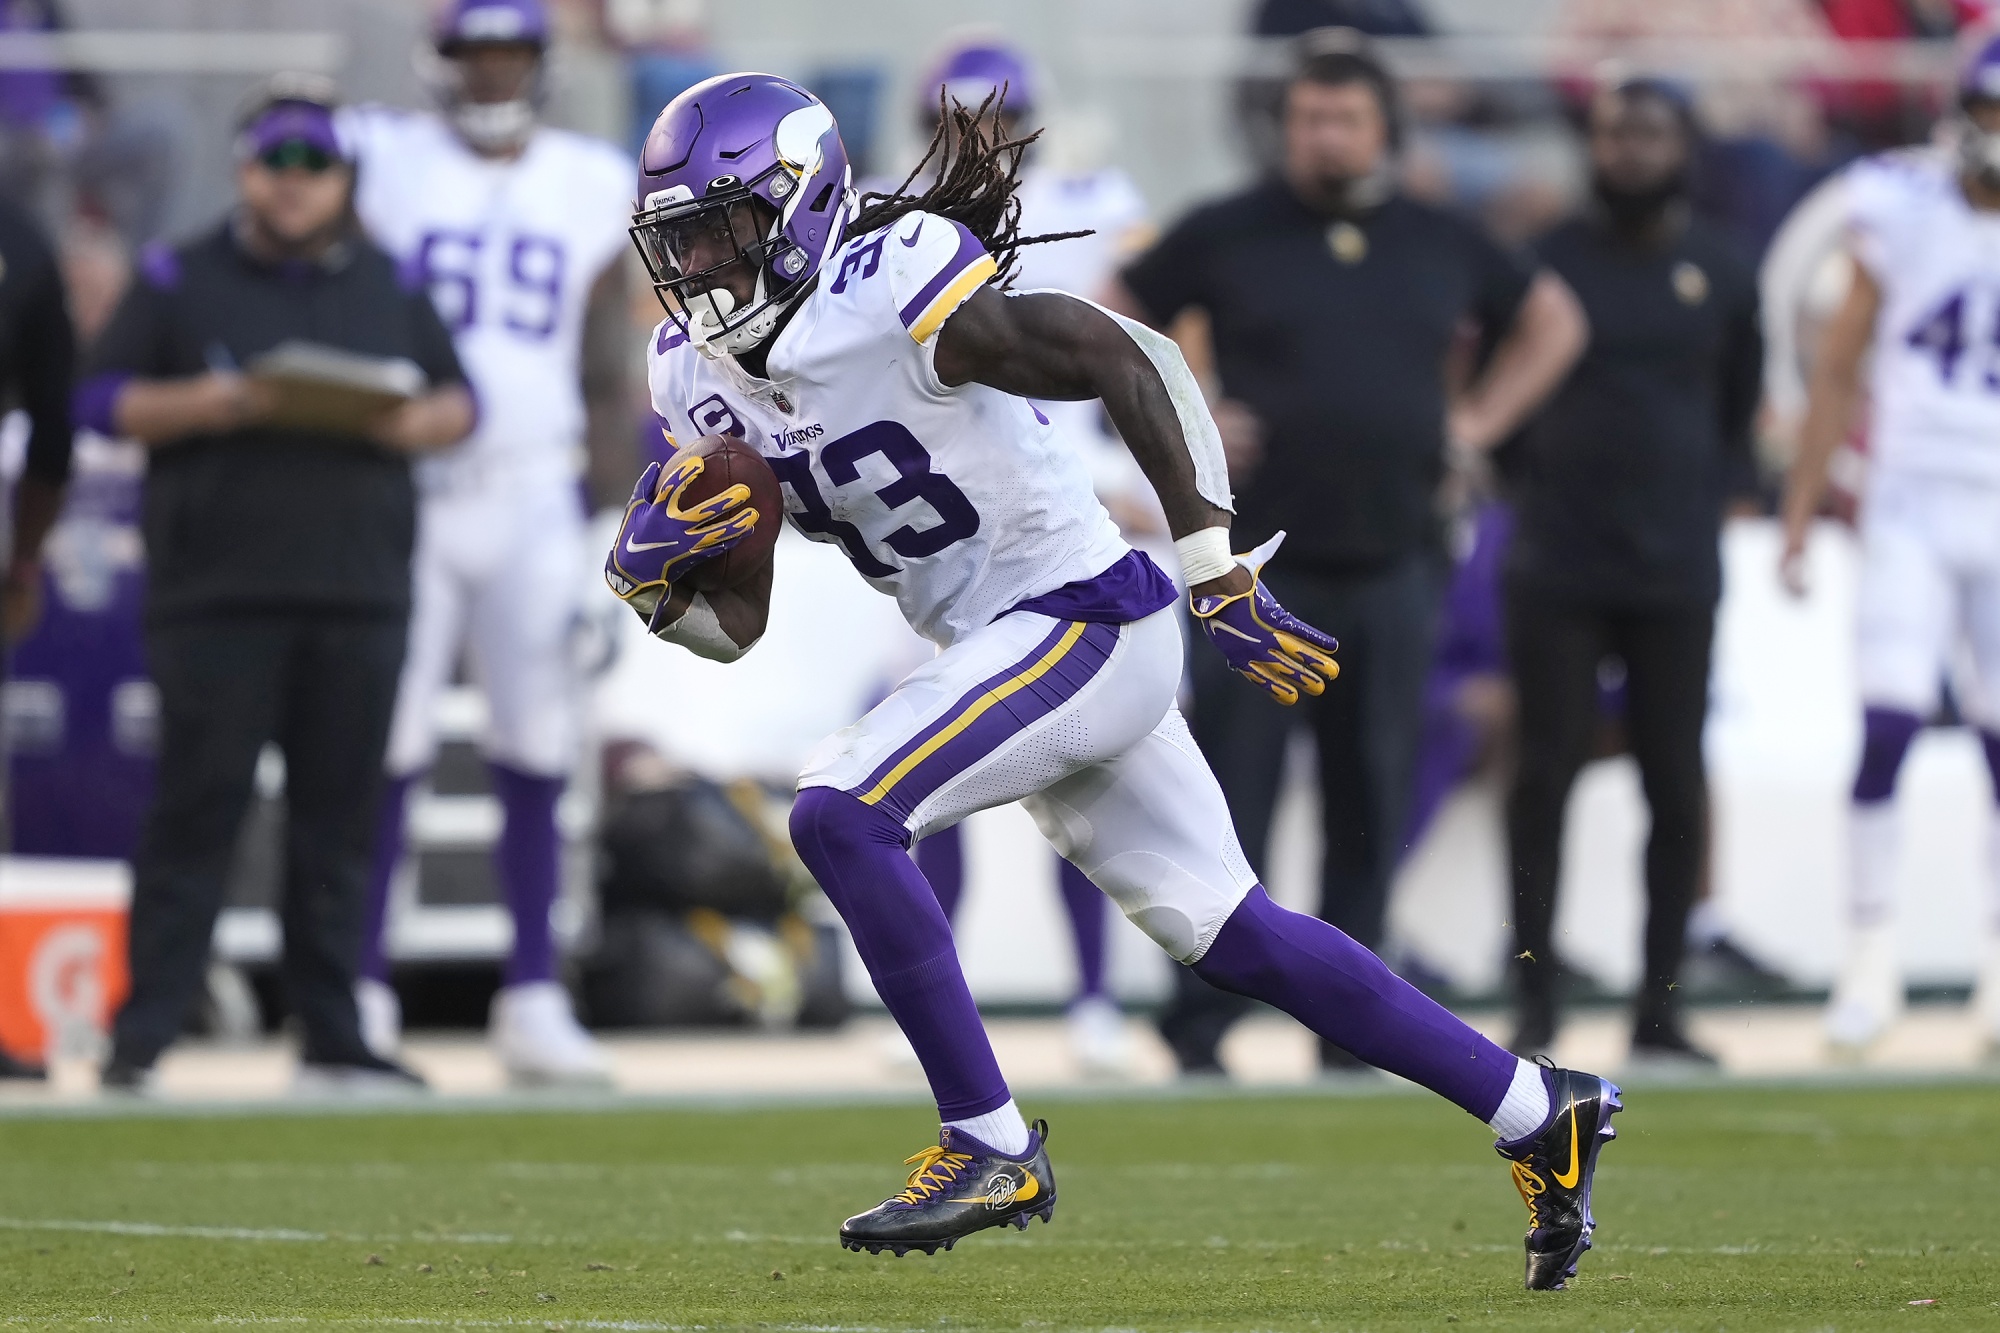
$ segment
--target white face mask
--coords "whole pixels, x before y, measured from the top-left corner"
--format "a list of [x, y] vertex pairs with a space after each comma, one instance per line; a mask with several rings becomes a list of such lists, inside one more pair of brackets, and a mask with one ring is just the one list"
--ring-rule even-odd
[[486, 152], [508, 152], [524, 145], [536, 126], [536, 111], [532, 102], [523, 97], [507, 101], [494, 103], [460, 102], [451, 107], [449, 114], [455, 128], [474, 149]]

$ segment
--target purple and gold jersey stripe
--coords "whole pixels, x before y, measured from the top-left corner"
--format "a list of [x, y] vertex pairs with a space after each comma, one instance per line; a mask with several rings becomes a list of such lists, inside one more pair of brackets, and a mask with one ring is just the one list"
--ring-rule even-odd
[[967, 297], [996, 274], [997, 266], [978, 239], [960, 223], [947, 219], [926, 219], [924, 226], [942, 222], [954, 228], [957, 239], [957, 250], [912, 300], [899, 309], [899, 318], [912, 338], [919, 343], [927, 341]]
[[1071, 620], [1057, 625], [1026, 657], [974, 687], [940, 717], [901, 746], [852, 792], [863, 804], [878, 805], [904, 822], [922, 801], [1027, 727], [1045, 717], [1077, 695], [1097, 675], [1119, 640], [1120, 625]]

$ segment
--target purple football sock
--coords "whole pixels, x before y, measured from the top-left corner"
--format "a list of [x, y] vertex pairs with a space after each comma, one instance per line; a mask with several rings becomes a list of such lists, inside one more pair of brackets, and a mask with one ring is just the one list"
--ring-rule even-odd
[[403, 852], [408, 793], [414, 777], [384, 779], [370, 875], [358, 976], [386, 983], [391, 977], [386, 954], [386, 920], [393, 876]]
[[1365, 1062], [1427, 1087], [1485, 1122], [1494, 1118], [1520, 1062], [1390, 971], [1380, 959], [1334, 927], [1277, 906], [1259, 886], [1235, 909], [1193, 971], [1214, 986], [1267, 1002]]
[[1106, 934], [1106, 902], [1103, 893], [1079, 870], [1066, 860], [1058, 858], [1058, 876], [1061, 893], [1070, 921], [1077, 954], [1080, 980], [1078, 998], [1096, 997], [1104, 993]]
[[954, 825], [926, 836], [915, 844], [914, 852], [916, 863], [934, 891], [947, 922], [954, 920], [964, 890], [964, 860], [962, 826]]
[[843, 918], [880, 997], [909, 1040], [929, 1080], [943, 1121], [967, 1120], [1002, 1107], [1011, 1099], [961, 970], [948, 923], [932, 887], [907, 853], [908, 833], [894, 817], [841, 791], [813, 786], [798, 792], [789, 825], [795, 849]]
[[1852, 800], [1859, 804], [1875, 804], [1887, 801], [1893, 794], [1900, 766], [1921, 724], [1917, 715], [1887, 708], [1868, 706], [1864, 712], [1864, 748], [1852, 790]]
[[510, 986], [555, 979], [555, 948], [550, 915], [560, 887], [560, 837], [556, 822], [556, 807], [566, 779], [531, 774], [496, 763], [488, 763], [504, 811], [503, 827], [495, 852], [496, 868], [514, 923], [514, 943], [504, 982]]

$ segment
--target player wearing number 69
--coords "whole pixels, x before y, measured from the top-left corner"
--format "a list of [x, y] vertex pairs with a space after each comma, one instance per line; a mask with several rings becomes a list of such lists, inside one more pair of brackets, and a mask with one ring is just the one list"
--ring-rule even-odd
[[[1827, 1014], [1827, 1036], [1836, 1050], [1857, 1054], [1885, 1033], [1905, 1002], [1893, 921], [1898, 849], [1892, 798], [1901, 762], [1923, 719], [1935, 711], [1961, 636], [1969, 641], [1977, 685], [1958, 700], [1980, 732], [1989, 770], [2000, 786], [2000, 37], [1989, 37], [1960, 72], [1958, 109], [1945, 126], [1952, 148], [1898, 151], [1857, 163], [1801, 207], [1773, 247], [1774, 256], [1809, 245], [1822, 221], [1844, 221], [1852, 276], [1847, 295], [1821, 334], [1786, 503], [1782, 577], [1794, 593], [1805, 592], [1805, 540], [1825, 489], [1830, 459], [1851, 428], [1867, 365], [1870, 465], [1860, 522], [1861, 554], [1857, 622], [1864, 742], [1850, 809], [1850, 936]], [[2000, 1049], [2000, 908], [1989, 907], [1989, 931], [1974, 1003], [1987, 1044]], [[1798, 304], [1795, 294], [1779, 290], [1770, 304], [1779, 311]], [[2000, 841], [2000, 813], [1989, 835]]]
[[359, 157], [356, 209], [373, 236], [428, 288], [481, 403], [480, 424], [464, 445], [419, 471], [421, 506], [409, 646], [386, 763], [390, 782], [379, 835], [359, 1002], [371, 1046], [394, 1048], [400, 1021], [383, 947], [384, 908], [402, 847], [406, 794], [436, 758], [436, 705], [465, 647], [490, 711], [482, 748], [505, 813], [495, 866], [515, 923], [512, 956], [491, 1016], [495, 1049], [516, 1082], [596, 1082], [606, 1075], [603, 1061], [557, 981], [549, 915], [560, 882], [556, 806], [580, 743], [583, 689], [574, 655], [590, 559], [577, 480], [587, 440], [627, 443], [619, 337], [626, 326], [624, 215], [630, 207], [631, 160], [608, 144], [536, 123], [549, 21], [541, 0], [450, 0], [419, 59], [440, 103], [440, 115], [360, 106], [342, 119]]
[[[1061, 447], [1031, 399], [1101, 400], [1162, 499], [1202, 634], [1240, 671], [1285, 703], [1338, 686], [1331, 639], [1283, 611], [1257, 578], [1274, 548], [1230, 556], [1231, 502], [1218, 434], [1184, 362], [1166, 338], [1071, 295], [1004, 292], [1018, 238], [1012, 197], [1022, 144], [1001, 142], [995, 117], [951, 107], [924, 194], [855, 197], [834, 118], [812, 95], [772, 75], [736, 74], [698, 84], [664, 109], [644, 147], [633, 232], [668, 312], [651, 345], [653, 406], [678, 435], [733, 435], [758, 451], [781, 481], [786, 517], [809, 538], [834, 544], [940, 651], [859, 721], [827, 739], [801, 775], [791, 826], [796, 848], [847, 923], [878, 992], [912, 1043], [939, 1104], [941, 1139], [918, 1153], [905, 1190], [841, 1226], [849, 1249], [934, 1252], [981, 1228], [1051, 1216], [1057, 1195], [1043, 1123], [1030, 1130], [1008, 1092], [969, 992], [936, 896], [905, 851], [911, 841], [985, 808], [1020, 799], [1049, 840], [1167, 952], [1217, 985], [1270, 1002], [1365, 1060], [1428, 1086], [1495, 1126], [1530, 1210], [1529, 1285], [1559, 1287], [1588, 1243], [1590, 1175], [1617, 1103], [1613, 1086], [1592, 1075], [1535, 1067], [1485, 1040], [1330, 925], [1276, 907], [1244, 861], [1222, 795], [1175, 706], [1183, 655], [1172, 581], [1125, 542], [1094, 496], [1084, 462]], [[606, 576], [660, 637], [726, 661], [754, 644], [765, 620], [769, 567], [702, 578], [704, 561], [747, 540], [682, 462], [635, 492]]]

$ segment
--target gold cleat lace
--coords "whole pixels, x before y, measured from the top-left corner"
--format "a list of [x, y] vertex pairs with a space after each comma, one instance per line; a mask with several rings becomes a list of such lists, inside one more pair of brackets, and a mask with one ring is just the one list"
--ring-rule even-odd
[[1516, 1161], [1512, 1164], [1511, 1172], [1514, 1183], [1529, 1211], [1531, 1231], [1539, 1226], [1539, 1208], [1537, 1200], [1547, 1189], [1546, 1182], [1525, 1162]]
[[974, 1161], [970, 1155], [950, 1152], [940, 1146], [929, 1146], [905, 1160], [905, 1164], [915, 1166], [908, 1179], [906, 1190], [895, 1196], [891, 1201], [914, 1205], [928, 1201], [932, 1193], [941, 1193], [952, 1185], [960, 1171]]

